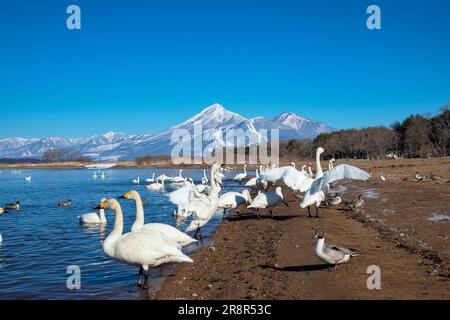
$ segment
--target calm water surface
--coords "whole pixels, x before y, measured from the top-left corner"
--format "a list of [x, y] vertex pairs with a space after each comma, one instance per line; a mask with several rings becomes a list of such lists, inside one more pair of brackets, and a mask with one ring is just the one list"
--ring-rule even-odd
[[[144, 185], [138, 186], [132, 185], [131, 181], [139, 175], [142, 180], [156, 174], [178, 175], [178, 169], [111, 169], [105, 171], [106, 179], [92, 179], [92, 170], [22, 170], [21, 175], [13, 174], [7, 170], [0, 170], [0, 206], [17, 200], [21, 201], [21, 210], [0, 215], [0, 233], [3, 237], [3, 242], [0, 246], [0, 299], [139, 299], [148, 297], [146, 293], [136, 287], [137, 269], [112, 260], [103, 254], [102, 243], [113, 227], [114, 215], [112, 211], [107, 212], [108, 224], [104, 227], [84, 227], [79, 224], [78, 216], [93, 211], [92, 207], [103, 197], [117, 197], [131, 189], [136, 189], [141, 193], [141, 197], [149, 200], [150, 204], [145, 207], [145, 222], [160, 222], [177, 225], [172, 215], [175, 206], [169, 200], [165, 192], [151, 192], [146, 190]], [[71, 265], [78, 265], [81, 270], [81, 290], [68, 290], [66, 284], [68, 275], [65, 270]], [[125, 231], [129, 231], [135, 216], [134, 200], [121, 200], [125, 223]], [[221, 222], [221, 215], [217, 213], [204, 231], [206, 236]], [[200, 181], [204, 171], [192, 169], [183, 172], [195, 180]], [[153, 283], [158, 283], [164, 268], [152, 270]], [[71, 198], [72, 207], [58, 207], [56, 202]], [[224, 192], [237, 189], [224, 183]], [[32, 182], [24, 181], [27, 175], [32, 175]], [[186, 222], [179, 226], [184, 231]], [[196, 249], [194, 245], [186, 250]]]

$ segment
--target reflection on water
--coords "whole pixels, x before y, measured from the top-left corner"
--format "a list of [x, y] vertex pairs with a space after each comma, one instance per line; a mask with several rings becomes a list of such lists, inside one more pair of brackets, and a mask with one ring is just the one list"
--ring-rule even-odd
[[[164, 192], [151, 192], [146, 190], [144, 185], [138, 186], [131, 184], [131, 180], [139, 176], [143, 179], [152, 176], [153, 170], [158, 175], [164, 173], [170, 176], [179, 174], [177, 169], [111, 169], [105, 171], [106, 179], [93, 180], [91, 170], [23, 170], [21, 175], [8, 173], [5, 169], [0, 176], [0, 206], [20, 199], [21, 210], [0, 215], [0, 233], [3, 237], [3, 242], [0, 246], [0, 299], [140, 299], [149, 298], [148, 294], [136, 288], [137, 268], [128, 266], [112, 260], [105, 256], [102, 249], [102, 242], [112, 229], [114, 217], [112, 212], [107, 212], [108, 224], [101, 226], [80, 226], [78, 218], [81, 214], [92, 212], [92, 207], [97, 204], [101, 198], [116, 197], [134, 188], [151, 202], [145, 208], [145, 222], [161, 222], [176, 225], [183, 230], [190, 218], [175, 221], [173, 214], [175, 207]], [[81, 270], [81, 290], [68, 290], [66, 286], [67, 275], [66, 268], [70, 265], [78, 265]], [[124, 213], [125, 231], [130, 230], [135, 214], [134, 201], [120, 200]], [[202, 232], [207, 236], [220, 223], [221, 217], [218, 213]], [[200, 182], [203, 170], [185, 170], [185, 174]], [[71, 198], [72, 207], [58, 207], [56, 202]], [[161, 269], [155, 268], [151, 273], [155, 283], [161, 275]], [[32, 175], [32, 182], [24, 181], [27, 175]], [[231, 190], [225, 186], [224, 191]]]

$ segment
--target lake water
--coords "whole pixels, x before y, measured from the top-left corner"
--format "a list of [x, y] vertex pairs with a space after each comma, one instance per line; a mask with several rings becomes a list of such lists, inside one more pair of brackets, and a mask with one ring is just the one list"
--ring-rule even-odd
[[[0, 299], [141, 299], [149, 296], [136, 286], [137, 276], [137, 268], [114, 261], [107, 257], [102, 250], [102, 243], [113, 227], [114, 215], [112, 211], [107, 212], [108, 224], [104, 227], [86, 227], [79, 224], [78, 216], [85, 213], [93, 212], [92, 207], [98, 204], [101, 198], [117, 197], [132, 189], [138, 190], [143, 198], [149, 199], [150, 203], [145, 208], [145, 222], [161, 222], [176, 225], [172, 213], [176, 207], [169, 200], [165, 192], [151, 192], [145, 189], [145, 184], [137, 187], [130, 182], [138, 176], [142, 177], [141, 181], [156, 172], [156, 176], [163, 173], [170, 176], [178, 175], [178, 169], [111, 169], [105, 171], [106, 180], [92, 178], [93, 170], [22, 170], [20, 176], [4, 169], [0, 175], [0, 206], [20, 200], [21, 210], [0, 215], [0, 233], [3, 237], [3, 242], [0, 246]], [[71, 265], [79, 266], [81, 271], [81, 290], [67, 290], [67, 268]], [[135, 216], [134, 200], [121, 200], [125, 223], [125, 232], [129, 231]], [[221, 215], [217, 213], [202, 232], [206, 235], [210, 234], [221, 221]], [[204, 171], [192, 169], [183, 172], [196, 181], [200, 181]], [[152, 269], [153, 283], [157, 283], [164, 269]], [[58, 207], [56, 202], [71, 198], [72, 207]], [[225, 180], [223, 192], [239, 188], [238, 186], [228, 186]], [[32, 182], [24, 181], [27, 175], [32, 175]], [[184, 230], [186, 223], [180, 225], [180, 229]], [[194, 249], [198, 245], [193, 245], [188, 251]]]

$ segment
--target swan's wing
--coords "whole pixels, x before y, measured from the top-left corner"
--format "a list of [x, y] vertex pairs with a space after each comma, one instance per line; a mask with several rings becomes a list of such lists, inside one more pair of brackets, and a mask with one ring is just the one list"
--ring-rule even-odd
[[331, 170], [326, 173], [323, 177], [323, 185], [327, 185], [335, 181], [346, 179], [357, 180], [370, 180], [371, 174], [354, 166], [343, 164], [335, 167]]
[[171, 202], [177, 205], [180, 205], [184, 207], [186, 206], [191, 202], [191, 198], [196, 196], [195, 195], [195, 191], [197, 191], [196, 187], [192, 185], [186, 185], [181, 188], [172, 192], [169, 194], [169, 198]]
[[299, 171], [292, 167], [288, 168], [287, 168], [281, 178], [284, 183], [289, 187], [295, 191], [299, 191], [303, 192], [309, 189], [314, 180], [303, 173]]
[[268, 171], [260, 174], [260, 179], [265, 180], [270, 182], [274, 182], [281, 179], [285, 172], [290, 168], [294, 168], [290, 166], [287, 167], [285, 167], [275, 168]]

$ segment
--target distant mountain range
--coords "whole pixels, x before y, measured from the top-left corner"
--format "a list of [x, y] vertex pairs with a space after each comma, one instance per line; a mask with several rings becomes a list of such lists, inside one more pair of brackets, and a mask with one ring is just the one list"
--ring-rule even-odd
[[61, 148], [79, 151], [82, 155], [87, 156], [99, 161], [108, 161], [131, 160], [139, 156], [154, 155], [170, 155], [174, 145], [171, 141], [172, 133], [179, 129], [185, 129], [194, 135], [194, 125], [197, 121], [201, 121], [203, 129], [203, 147], [218, 144], [224, 146], [224, 130], [231, 129], [244, 129], [258, 141], [265, 139], [257, 130], [264, 129], [279, 129], [280, 140], [301, 139], [311, 139], [322, 133], [331, 132], [335, 130], [325, 124], [307, 119], [291, 112], [285, 112], [272, 119], [261, 117], [247, 119], [236, 113], [227, 110], [219, 104], [213, 104], [198, 114], [186, 121], [157, 134], [129, 135], [118, 132], [108, 132], [102, 135], [96, 135], [88, 137], [69, 139], [59, 137], [35, 138], [31, 139], [15, 138], [0, 139], [0, 158], [11, 158], [15, 159], [28, 158], [41, 158], [45, 150], [52, 148]]

